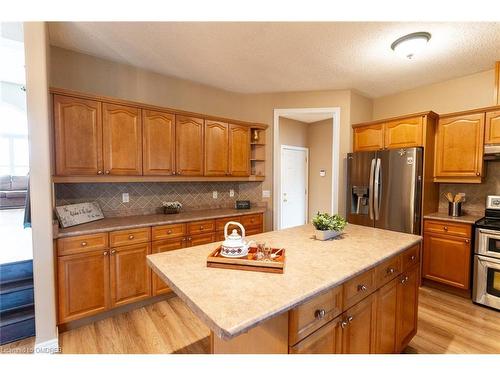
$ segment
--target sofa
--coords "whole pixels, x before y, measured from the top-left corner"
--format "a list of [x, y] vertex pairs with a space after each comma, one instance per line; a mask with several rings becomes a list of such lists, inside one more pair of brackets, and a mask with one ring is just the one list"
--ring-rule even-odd
[[27, 194], [28, 184], [28, 176], [16, 176], [4, 175], [0, 177], [0, 209], [15, 208], [24, 208]]

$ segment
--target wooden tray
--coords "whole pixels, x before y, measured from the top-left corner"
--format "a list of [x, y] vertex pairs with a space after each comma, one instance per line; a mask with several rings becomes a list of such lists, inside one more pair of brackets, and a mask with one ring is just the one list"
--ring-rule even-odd
[[[255, 260], [257, 248], [251, 247], [247, 256], [236, 258], [223, 257], [220, 253], [221, 247], [219, 246], [216, 250], [209, 255], [207, 259], [207, 267], [229, 269], [252, 271], [272, 273], [284, 273], [285, 258], [286, 260], [285, 250], [283, 249], [278, 257], [270, 261]], [[278, 248], [273, 248], [271, 253], [273, 253], [279, 250]]]

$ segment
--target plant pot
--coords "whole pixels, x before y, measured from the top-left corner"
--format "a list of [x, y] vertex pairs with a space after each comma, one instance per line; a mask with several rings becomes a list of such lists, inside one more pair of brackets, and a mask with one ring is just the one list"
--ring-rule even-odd
[[323, 241], [328, 240], [332, 238], [334, 238], [342, 234], [342, 232], [333, 230], [322, 230], [324, 231], [319, 230], [315, 230], [315, 236], [317, 240], [319, 240]]
[[175, 208], [163, 207], [164, 214], [176, 214], [180, 213], [180, 208]]

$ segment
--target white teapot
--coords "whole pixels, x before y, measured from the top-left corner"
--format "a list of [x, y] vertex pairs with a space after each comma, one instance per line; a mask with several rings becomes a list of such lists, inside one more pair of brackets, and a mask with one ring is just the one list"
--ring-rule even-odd
[[[224, 231], [225, 240], [222, 244], [220, 254], [225, 257], [230, 257], [234, 258], [246, 256], [248, 253], [251, 244], [256, 242], [252, 240], [247, 243], [244, 241], [245, 237], [245, 229], [241, 224], [237, 222], [230, 221], [225, 224]], [[242, 235], [239, 235], [235, 228], [229, 236], [227, 232], [230, 225], [235, 225], [240, 227]]]

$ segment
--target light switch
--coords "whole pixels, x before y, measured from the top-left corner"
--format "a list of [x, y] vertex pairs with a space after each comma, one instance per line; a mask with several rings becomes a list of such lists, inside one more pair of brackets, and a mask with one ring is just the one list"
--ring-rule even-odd
[[321, 171], [320, 169], [320, 177], [325, 177], [326, 175], [326, 170], [322, 169]]
[[262, 197], [264, 198], [268, 198], [272, 195], [271, 194], [270, 190], [263, 190], [262, 193]]
[[234, 197], [235, 193], [234, 194], [234, 189], [230, 189], [229, 191], [229, 195], [230, 197]]
[[124, 203], [128, 203], [129, 201], [129, 193], [122, 193], [122, 202]]

